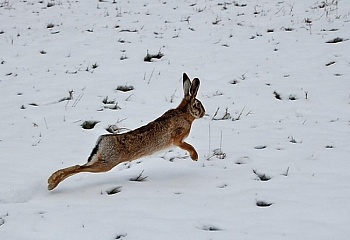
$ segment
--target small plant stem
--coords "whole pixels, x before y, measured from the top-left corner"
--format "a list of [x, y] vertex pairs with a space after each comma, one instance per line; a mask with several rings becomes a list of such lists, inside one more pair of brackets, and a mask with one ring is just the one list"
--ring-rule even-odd
[[211, 128], [210, 123], [209, 121], [208, 132], [209, 137], [208, 142], [209, 142], [208, 145], [209, 143], [208, 154], [208, 160], [210, 158], [210, 154], [211, 144]]
[[212, 118], [212, 120], [214, 120], [220, 108], [218, 107]]
[[222, 149], [222, 132], [221, 130], [220, 141], [220, 152]]
[[148, 81], [148, 84], [150, 84], [151, 79], [155, 70], [155, 68], [153, 68], [152, 72]]
[[44, 120], [45, 124], [47, 130], [48, 128], [47, 122], [45, 117], [44, 116]]

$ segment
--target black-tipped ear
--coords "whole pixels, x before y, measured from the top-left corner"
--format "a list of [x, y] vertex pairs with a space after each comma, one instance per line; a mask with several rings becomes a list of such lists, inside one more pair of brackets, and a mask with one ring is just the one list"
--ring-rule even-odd
[[184, 96], [189, 96], [190, 94], [191, 81], [190, 80], [186, 73], [183, 73], [183, 84]]
[[200, 80], [198, 78], [194, 78], [191, 85], [190, 89], [190, 93], [191, 97], [195, 98], [197, 94], [200, 84]]

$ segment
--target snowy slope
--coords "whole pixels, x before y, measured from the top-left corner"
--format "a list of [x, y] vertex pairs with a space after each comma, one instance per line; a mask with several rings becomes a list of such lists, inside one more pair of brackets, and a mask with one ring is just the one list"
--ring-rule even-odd
[[[350, 158], [350, 81], [350, 34], [350, 2], [345, 0], [307, 1], [262, 1], [256, 0], [228, 1], [113, 1], [4, 1], [0, 2], [0, 165], [0, 239], [255, 239], [348, 239], [350, 234], [349, 180]], [[61, 168], [85, 162], [99, 135], [104, 134], [110, 124], [122, 129], [134, 129], [154, 119], [170, 108], [175, 108], [182, 98], [181, 76], [184, 71], [202, 81], [198, 96], [207, 110], [206, 117], [195, 121], [187, 141], [195, 146], [200, 158], [198, 162], [191, 161], [186, 152], [176, 148], [117, 167], [111, 172], [100, 174], [80, 174], [66, 180], [50, 193], [47, 189], [47, 179], [51, 173]], [[143, 61], [147, 53], [154, 54], [161, 52], [164, 56], [151, 62]], [[85, 130], [80, 125], [85, 121], [99, 121], [93, 129]], [[116, 91], [117, 86], [133, 86], [134, 90], [127, 92]], [[121, 186], [119, 193], [108, 195], [107, 191]], [[143, 170], [144, 182], [133, 181]], [[102, 103], [106, 98], [114, 104]], [[70, 100], [68, 91], [74, 91]]]

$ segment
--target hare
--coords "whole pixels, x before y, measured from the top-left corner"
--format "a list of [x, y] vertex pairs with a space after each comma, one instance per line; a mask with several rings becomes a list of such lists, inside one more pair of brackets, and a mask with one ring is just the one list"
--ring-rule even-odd
[[179, 106], [175, 109], [171, 109], [155, 120], [137, 129], [121, 134], [111, 134], [103, 135], [99, 137], [95, 146], [90, 155], [86, 164], [82, 165], [77, 165], [62, 169], [55, 172], [48, 178], [48, 190], [53, 190], [61, 182], [65, 179], [75, 174], [82, 172], [89, 172], [96, 173], [109, 171], [117, 165], [123, 162], [130, 161], [146, 156], [173, 146], [177, 146], [189, 152], [191, 159], [197, 162], [198, 158], [198, 154], [192, 145], [185, 142], [184, 139], [189, 135], [192, 123], [196, 119], [202, 118], [205, 114], [205, 110], [202, 104], [196, 97], [200, 84], [200, 79], [194, 78], [192, 83], [185, 72], [183, 75], [183, 86], [184, 96]]

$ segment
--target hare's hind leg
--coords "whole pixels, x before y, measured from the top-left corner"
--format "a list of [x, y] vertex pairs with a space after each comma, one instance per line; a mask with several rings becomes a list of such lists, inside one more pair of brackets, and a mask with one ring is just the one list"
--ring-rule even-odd
[[[114, 151], [110, 152], [103, 147], [108, 143], [112, 144], [109, 137], [106, 135], [102, 135], [98, 140], [88, 159], [87, 163], [83, 165], [77, 165], [62, 169], [55, 172], [49, 177], [48, 182], [48, 190], [51, 190], [57, 187], [58, 184], [67, 178], [78, 173], [83, 172], [90, 172], [95, 173], [106, 172], [110, 170], [114, 167], [119, 163], [118, 158], [119, 160], [118, 154], [114, 154]], [[106, 156], [105, 152], [109, 152], [108, 156]], [[107, 143], [103, 141], [106, 139]]]
[[106, 164], [102, 161], [97, 161], [93, 163], [88, 162], [84, 165], [77, 165], [62, 169], [59, 170], [55, 172], [49, 177], [48, 182], [48, 190], [52, 190], [57, 187], [57, 185], [65, 179], [71, 176], [81, 172], [91, 172], [93, 173], [106, 172], [110, 170], [114, 167], [114, 165]]
[[52, 190], [62, 181], [70, 176], [74, 175], [74, 174], [78, 173], [81, 167], [80, 165], [77, 165], [62, 169], [61, 169], [55, 172], [49, 177], [48, 182], [48, 190]]

